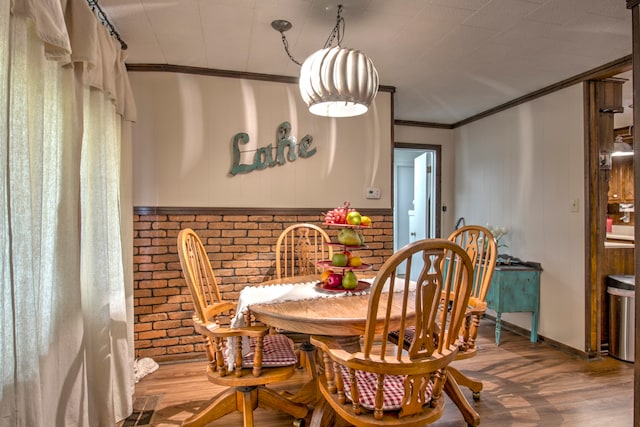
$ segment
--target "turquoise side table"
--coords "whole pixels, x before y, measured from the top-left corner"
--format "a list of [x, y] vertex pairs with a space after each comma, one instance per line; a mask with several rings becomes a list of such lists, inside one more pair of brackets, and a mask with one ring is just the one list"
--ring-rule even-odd
[[526, 263], [528, 264], [497, 265], [494, 271], [490, 288], [486, 299], [488, 307], [496, 312], [496, 325], [495, 336], [496, 344], [500, 345], [501, 319], [502, 313], [513, 312], [532, 312], [532, 320], [530, 342], [537, 342], [537, 332], [539, 311], [540, 289], [540, 275], [542, 268], [536, 263]]

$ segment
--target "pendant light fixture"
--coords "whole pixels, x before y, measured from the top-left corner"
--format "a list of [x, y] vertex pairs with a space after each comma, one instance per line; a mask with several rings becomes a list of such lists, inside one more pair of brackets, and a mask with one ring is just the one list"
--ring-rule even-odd
[[[329, 36], [323, 48], [310, 55], [302, 64], [295, 60], [289, 51], [285, 32], [292, 28], [292, 24], [285, 20], [276, 20], [271, 23], [272, 27], [280, 32], [286, 53], [293, 62], [301, 66], [299, 84], [301, 95], [308, 107], [310, 112], [317, 115], [329, 117], [350, 117], [360, 115], [367, 112], [378, 91], [378, 74], [370, 58], [360, 51], [341, 47], [345, 24], [344, 19], [341, 15], [343, 5], [339, 5], [336, 24]], [[337, 45], [333, 46], [335, 40]]]

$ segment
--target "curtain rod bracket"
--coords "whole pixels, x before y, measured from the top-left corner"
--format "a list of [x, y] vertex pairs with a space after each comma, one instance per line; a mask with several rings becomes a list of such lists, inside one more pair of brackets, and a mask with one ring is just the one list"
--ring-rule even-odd
[[120, 44], [122, 50], [127, 50], [128, 46], [126, 42], [122, 38], [113, 25], [112, 25], [107, 16], [98, 3], [98, 0], [87, 0], [87, 3], [96, 14], [101, 24], [105, 26], [108, 30], [110, 35], [116, 39]]

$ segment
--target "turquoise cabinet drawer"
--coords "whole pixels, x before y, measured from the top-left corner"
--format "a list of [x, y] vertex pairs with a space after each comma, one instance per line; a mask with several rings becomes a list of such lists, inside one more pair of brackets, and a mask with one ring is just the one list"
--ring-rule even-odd
[[518, 265], [511, 265], [509, 266], [497, 266], [493, 275], [491, 285], [487, 297], [487, 303], [488, 307], [496, 312], [496, 344], [500, 343], [501, 318], [502, 313], [513, 312], [532, 312], [531, 342], [537, 342], [537, 330], [539, 310], [540, 288], [540, 269], [533, 267]]

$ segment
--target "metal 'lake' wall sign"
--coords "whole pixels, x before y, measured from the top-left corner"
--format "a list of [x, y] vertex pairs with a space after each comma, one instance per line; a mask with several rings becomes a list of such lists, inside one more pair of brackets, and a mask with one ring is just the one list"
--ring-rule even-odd
[[[233, 164], [229, 174], [234, 176], [240, 173], [246, 173], [271, 167], [284, 165], [287, 161], [292, 162], [298, 158], [308, 158], [314, 155], [317, 150], [315, 147], [310, 149], [313, 139], [312, 135], [305, 135], [297, 144], [295, 137], [290, 135], [291, 131], [291, 127], [290, 123], [286, 121], [279, 125], [276, 134], [275, 159], [273, 155], [274, 149], [272, 144], [258, 148], [255, 152], [252, 164], [246, 164], [240, 163], [241, 158], [240, 144], [247, 144], [249, 141], [249, 136], [243, 132], [236, 134], [233, 139]], [[285, 159], [285, 149], [288, 148], [287, 154]]]

